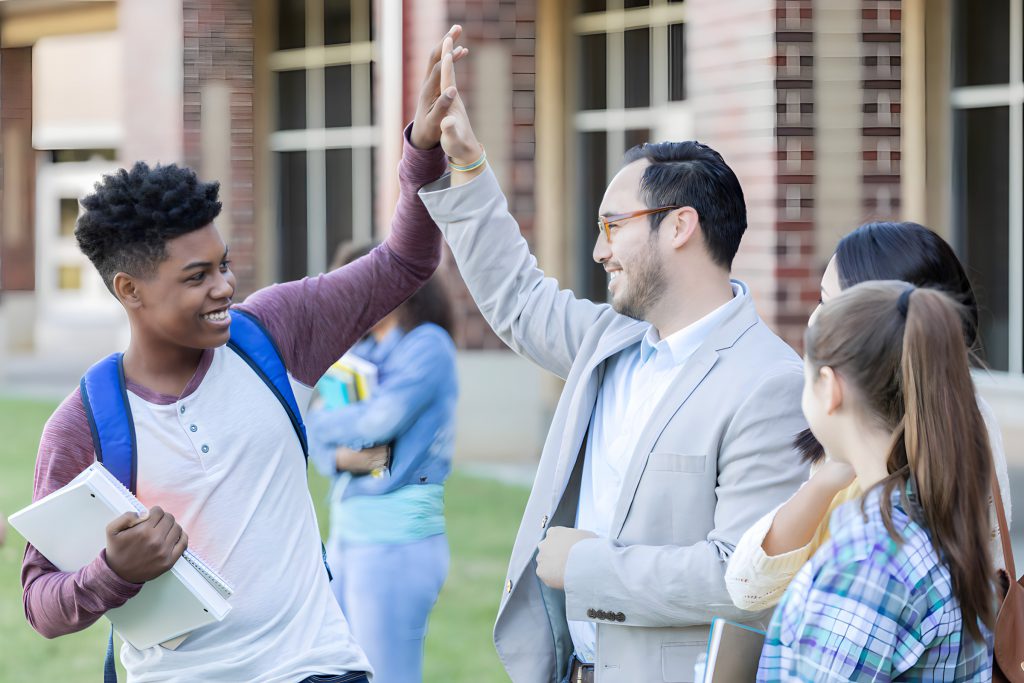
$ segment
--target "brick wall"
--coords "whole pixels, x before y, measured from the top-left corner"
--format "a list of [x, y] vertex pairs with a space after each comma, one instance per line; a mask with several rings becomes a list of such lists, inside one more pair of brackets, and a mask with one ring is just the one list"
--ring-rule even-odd
[[777, 206], [774, 265], [776, 282], [775, 295], [775, 314], [771, 322], [778, 333], [795, 348], [802, 348], [802, 338], [810, 312], [817, 304], [819, 297], [820, 273], [815, 263], [814, 225], [815, 181], [814, 39], [813, 0], [782, 0], [776, 6], [776, 90]]
[[[780, 68], [776, 41], [777, 19], [775, 0], [738, 0], [727, 2], [716, 0], [688, 0], [687, 27], [687, 64], [688, 96], [693, 113], [695, 137], [718, 150], [736, 173], [743, 187], [748, 213], [748, 228], [734, 263], [734, 273], [751, 287], [759, 312], [766, 321], [773, 324], [777, 314], [779, 285], [775, 268], [779, 208], [777, 122], [782, 118], [776, 80]], [[799, 101], [795, 107], [796, 125], [804, 118]]]
[[[442, 28], [458, 23], [464, 27], [464, 40], [472, 52], [473, 46], [499, 43], [509, 51], [510, 57], [508, 80], [512, 89], [512, 110], [509, 146], [510, 156], [501, 164], [508, 173], [503, 186], [511, 209], [528, 241], [533, 241], [535, 207], [534, 184], [535, 37], [536, 0], [447, 0], [447, 24]], [[457, 341], [461, 348], [478, 349], [505, 348], [483, 320], [451, 261], [448, 257], [442, 275], [453, 295], [457, 314]], [[430, 47], [429, 41], [424, 51], [421, 46], [412, 63], [407, 63], [407, 99], [416, 95], [409, 82], [411, 73], [417, 85], [422, 76], [424, 56]], [[469, 68], [460, 68], [458, 78], [459, 88], [472, 115], [474, 92], [473, 71]]]
[[900, 113], [901, 91], [901, 9], [899, 0], [865, 0], [862, 4], [862, 27], [863, 126], [862, 130], [863, 196], [865, 213], [868, 217], [886, 220], [898, 217], [900, 210]]
[[238, 279], [239, 299], [264, 283], [256, 282], [256, 264], [257, 234], [254, 217], [254, 55], [253, 4], [251, 0], [183, 0], [184, 38], [184, 81], [183, 85], [184, 149], [186, 165], [200, 168], [202, 159], [201, 123], [203, 86], [212, 83], [226, 83], [230, 92], [230, 178], [220, 178], [221, 194], [230, 208], [232, 268]]
[[[35, 159], [31, 143], [32, 127], [32, 47], [0, 49], [0, 263], [0, 290], [35, 290], [34, 253]], [[17, 197], [3, 195], [5, 187], [17, 193]], [[12, 209], [15, 205], [20, 208], [16, 215]]]

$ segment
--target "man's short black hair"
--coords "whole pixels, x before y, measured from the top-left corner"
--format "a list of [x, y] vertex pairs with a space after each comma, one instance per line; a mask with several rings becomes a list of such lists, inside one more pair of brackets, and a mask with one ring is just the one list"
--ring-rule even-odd
[[[746, 210], [742, 189], [735, 174], [718, 152], [706, 145], [695, 141], [646, 143], [633, 147], [625, 153], [623, 166], [639, 160], [646, 160], [651, 163], [644, 171], [641, 182], [640, 194], [649, 208], [678, 205], [692, 207], [697, 212], [705, 241], [712, 260], [729, 270], [746, 228]], [[665, 217], [664, 212], [650, 216], [652, 228], [656, 228]]]
[[138, 277], [149, 277], [166, 257], [166, 242], [209, 225], [220, 213], [222, 204], [218, 199], [219, 182], [200, 182], [194, 171], [174, 164], [151, 167], [139, 160], [130, 171], [121, 169], [96, 183], [94, 192], [81, 200], [84, 212], [78, 219], [75, 235], [80, 248], [98, 270], [108, 289], [113, 293], [113, 278], [119, 271]]

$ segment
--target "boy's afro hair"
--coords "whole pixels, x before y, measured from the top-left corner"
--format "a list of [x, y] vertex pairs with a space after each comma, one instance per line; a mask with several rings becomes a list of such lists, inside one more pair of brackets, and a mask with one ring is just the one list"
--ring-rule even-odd
[[113, 293], [113, 278], [119, 271], [138, 277], [150, 277], [166, 256], [166, 242], [210, 224], [220, 213], [222, 205], [218, 198], [219, 182], [200, 182], [194, 171], [174, 164], [151, 167], [140, 160], [129, 171], [124, 169], [103, 177], [95, 186], [95, 192], [80, 200], [85, 212], [78, 219], [75, 234], [79, 247], [98, 270], [108, 289]]

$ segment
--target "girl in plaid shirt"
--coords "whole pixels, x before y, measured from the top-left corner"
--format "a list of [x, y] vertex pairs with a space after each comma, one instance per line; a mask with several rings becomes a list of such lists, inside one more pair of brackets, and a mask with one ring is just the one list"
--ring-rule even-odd
[[988, 541], [988, 500], [992, 467], [987, 431], [975, 400], [958, 304], [941, 292], [897, 282], [866, 282], [846, 290], [818, 312], [807, 331], [803, 409], [813, 433], [833, 459], [850, 464], [867, 493], [835, 511], [830, 526], [834, 535], [796, 575], [773, 616], [760, 661], [758, 681], [989, 681], [992, 675], [991, 629], [995, 617], [992, 561]]

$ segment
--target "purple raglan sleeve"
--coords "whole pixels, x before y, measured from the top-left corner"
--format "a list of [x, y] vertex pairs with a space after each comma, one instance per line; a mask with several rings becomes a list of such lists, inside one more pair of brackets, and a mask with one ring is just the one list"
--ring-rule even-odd
[[[61, 572], [31, 545], [27, 543], [21, 571], [24, 611], [31, 626], [43, 636], [50, 638], [82, 630], [94, 623], [107, 611], [122, 605], [139, 591], [142, 585], [125, 581], [108, 567], [103, 550], [90, 564], [75, 572]], [[45, 425], [38, 450], [34, 479], [33, 502], [64, 486], [96, 460], [91, 435], [80, 392], [77, 388], [56, 410]]]
[[446, 171], [446, 159], [440, 147], [428, 150], [418, 150], [409, 141], [411, 126], [406, 129], [403, 156], [399, 169], [400, 194], [388, 238], [369, 254], [347, 265], [325, 274], [267, 287], [252, 294], [239, 307], [258, 318], [274, 338], [293, 377], [308, 385], [313, 385], [331, 365], [377, 322], [409, 297], [432, 275], [440, 260], [442, 236], [416, 193], [420, 187], [439, 178]]

